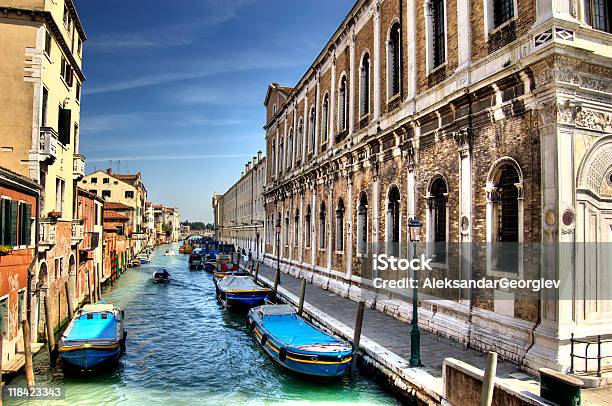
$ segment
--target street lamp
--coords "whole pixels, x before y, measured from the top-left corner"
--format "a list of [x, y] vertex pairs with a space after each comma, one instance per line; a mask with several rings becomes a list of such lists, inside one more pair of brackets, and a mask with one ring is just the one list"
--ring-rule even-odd
[[[413, 267], [413, 293], [412, 298], [413, 314], [411, 324], [411, 353], [409, 363], [411, 367], [421, 367], [420, 350], [420, 333], [418, 325], [418, 291], [416, 283], [417, 277], [416, 267]], [[421, 239], [421, 232], [422, 224], [415, 218], [409, 220], [408, 228], [410, 240], [413, 246], [413, 259], [417, 258], [416, 250], [417, 244]]]
[[276, 297], [278, 286], [280, 283], [280, 238], [281, 228], [280, 215], [279, 218], [277, 222], [275, 227], [276, 239], [276, 244], [277, 250], [276, 248], [277, 260], [277, 268], [275, 276], [274, 285], [274, 294]]

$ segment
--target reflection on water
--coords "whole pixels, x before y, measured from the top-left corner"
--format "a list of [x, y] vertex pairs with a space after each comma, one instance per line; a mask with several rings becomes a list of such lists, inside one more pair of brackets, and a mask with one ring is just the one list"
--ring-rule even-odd
[[[395, 404], [396, 400], [388, 395], [376, 384], [365, 378], [351, 380], [347, 378], [331, 384], [317, 384], [287, 374], [270, 360], [247, 332], [244, 314], [227, 312], [214, 298], [215, 288], [210, 275], [203, 271], [188, 271], [186, 255], [163, 256], [166, 246], [157, 250], [150, 264], [128, 270], [118, 281], [114, 288], [103, 293], [105, 300], [126, 310], [126, 328], [128, 332], [126, 351], [118, 366], [111, 371], [84, 376], [65, 376], [59, 366], [50, 367], [46, 351], [41, 351], [34, 359], [36, 384], [62, 385], [65, 389], [66, 400], [51, 404], [101, 405], [128, 404], [141, 405], [164, 404], [172, 405], [215, 404], [296, 404], [300, 403]], [[174, 277], [169, 285], [151, 283], [151, 276], [154, 270], [162, 266]], [[9, 383], [25, 385], [25, 379], [21, 376]], [[33, 401], [28, 404], [50, 404], [50, 402]]]

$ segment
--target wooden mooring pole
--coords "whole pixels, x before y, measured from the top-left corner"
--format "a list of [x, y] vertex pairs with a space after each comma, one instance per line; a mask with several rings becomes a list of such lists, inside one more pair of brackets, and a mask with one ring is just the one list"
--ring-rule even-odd
[[45, 321], [47, 337], [47, 341], [48, 345], [50, 358], [53, 363], [56, 358], [56, 348], [54, 335], [53, 328], [51, 321], [51, 314], [48, 299], [46, 296], [44, 300]]
[[88, 288], [89, 300], [90, 304], [92, 304], [94, 303], [94, 299], [92, 295], [92, 289], [90, 277], [90, 271], [88, 270], [86, 271], [87, 277], [87, 282]]
[[254, 279], [254, 280], [257, 284], [258, 279], [259, 269], [260, 264], [258, 262], [255, 268]]
[[98, 301], [102, 298], [101, 293], [102, 293], [101, 282], [101, 275], [99, 269], [97, 271], [97, 283], [96, 287], [97, 293]]
[[306, 279], [302, 279], [301, 282], [300, 291], [300, 295], [298, 309], [298, 315], [302, 316], [305, 297], [306, 287]]
[[361, 333], [365, 307], [365, 301], [360, 301], [358, 305], [358, 309], [357, 311], [354, 330], [353, 347], [353, 356], [351, 366], [351, 375], [355, 375], [357, 366], [357, 360], [360, 343]]
[[487, 365], [486, 365], [481, 398], [481, 406], [491, 406], [492, 402], [493, 395], [495, 382], [497, 361], [497, 353], [493, 352], [489, 352], [487, 359]]
[[276, 302], [277, 298], [278, 287], [280, 283], [280, 270], [281, 269], [277, 268], [275, 274], [273, 289], [274, 297], [274, 298]]
[[28, 387], [34, 387], [35, 383], [33, 368], [30, 327], [27, 319], [22, 321], [23, 339], [24, 345], [25, 367], [26, 379], [26, 383]]
[[65, 283], [65, 288], [67, 303], [67, 307], [70, 320], [72, 320], [72, 319], [74, 315], [74, 310], [72, 298], [70, 294], [69, 283], [67, 280]]

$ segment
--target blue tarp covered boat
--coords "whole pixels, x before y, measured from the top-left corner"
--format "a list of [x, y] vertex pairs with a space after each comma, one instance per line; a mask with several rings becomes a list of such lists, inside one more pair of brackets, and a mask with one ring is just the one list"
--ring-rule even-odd
[[214, 279], [217, 290], [217, 294], [226, 307], [250, 307], [262, 304], [271, 291], [270, 289], [263, 287], [255, 283], [250, 276], [235, 276], [231, 275], [223, 278], [216, 278]]
[[124, 351], [125, 339], [126, 334], [123, 327], [123, 311], [116, 308], [112, 305], [103, 303], [85, 305], [77, 312], [61, 337], [58, 346], [59, 353], [62, 364], [65, 368], [83, 371], [91, 370], [110, 365], [116, 362]]
[[290, 305], [264, 305], [250, 309], [247, 318], [247, 325], [254, 333], [257, 340], [262, 347], [277, 363], [293, 372], [311, 377], [331, 379], [343, 376], [350, 364], [353, 352], [351, 344], [327, 334], [310, 324], [300, 317]]

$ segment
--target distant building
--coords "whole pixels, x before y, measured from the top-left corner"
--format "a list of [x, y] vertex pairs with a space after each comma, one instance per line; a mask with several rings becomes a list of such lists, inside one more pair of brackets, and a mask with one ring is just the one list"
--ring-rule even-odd
[[37, 184], [25, 177], [0, 167], [0, 318], [0, 333], [4, 334], [5, 339], [2, 351], [2, 356], [5, 363], [10, 363], [16, 352], [17, 347], [23, 344], [21, 323], [27, 316], [27, 301], [28, 271], [36, 266], [35, 238], [36, 214], [38, 207], [40, 188]]
[[139, 253], [147, 244], [148, 237], [146, 233], [147, 219], [145, 209], [147, 195], [147, 191], [142, 179], [141, 173], [131, 174], [120, 174], [114, 173], [110, 168], [105, 171], [97, 171], [87, 175], [79, 182], [79, 186], [100, 197], [106, 201], [120, 203], [133, 208], [131, 223], [132, 225], [131, 234], [126, 236], [129, 239], [135, 253]]
[[160, 204], [158, 205], [153, 205], [154, 219], [154, 226], [157, 244], [162, 244], [175, 242], [179, 241], [180, 235], [180, 218], [179, 209], [175, 207], [168, 207]]
[[265, 212], [262, 192], [265, 184], [266, 172], [266, 158], [261, 156], [263, 152], [259, 151], [257, 156], [245, 164], [245, 170], [238, 181], [233, 185], [222, 195], [214, 194], [212, 200], [215, 231], [218, 240], [235, 245], [237, 249], [244, 249], [247, 253], [251, 251], [254, 259], [263, 259], [264, 247], [263, 240]]

